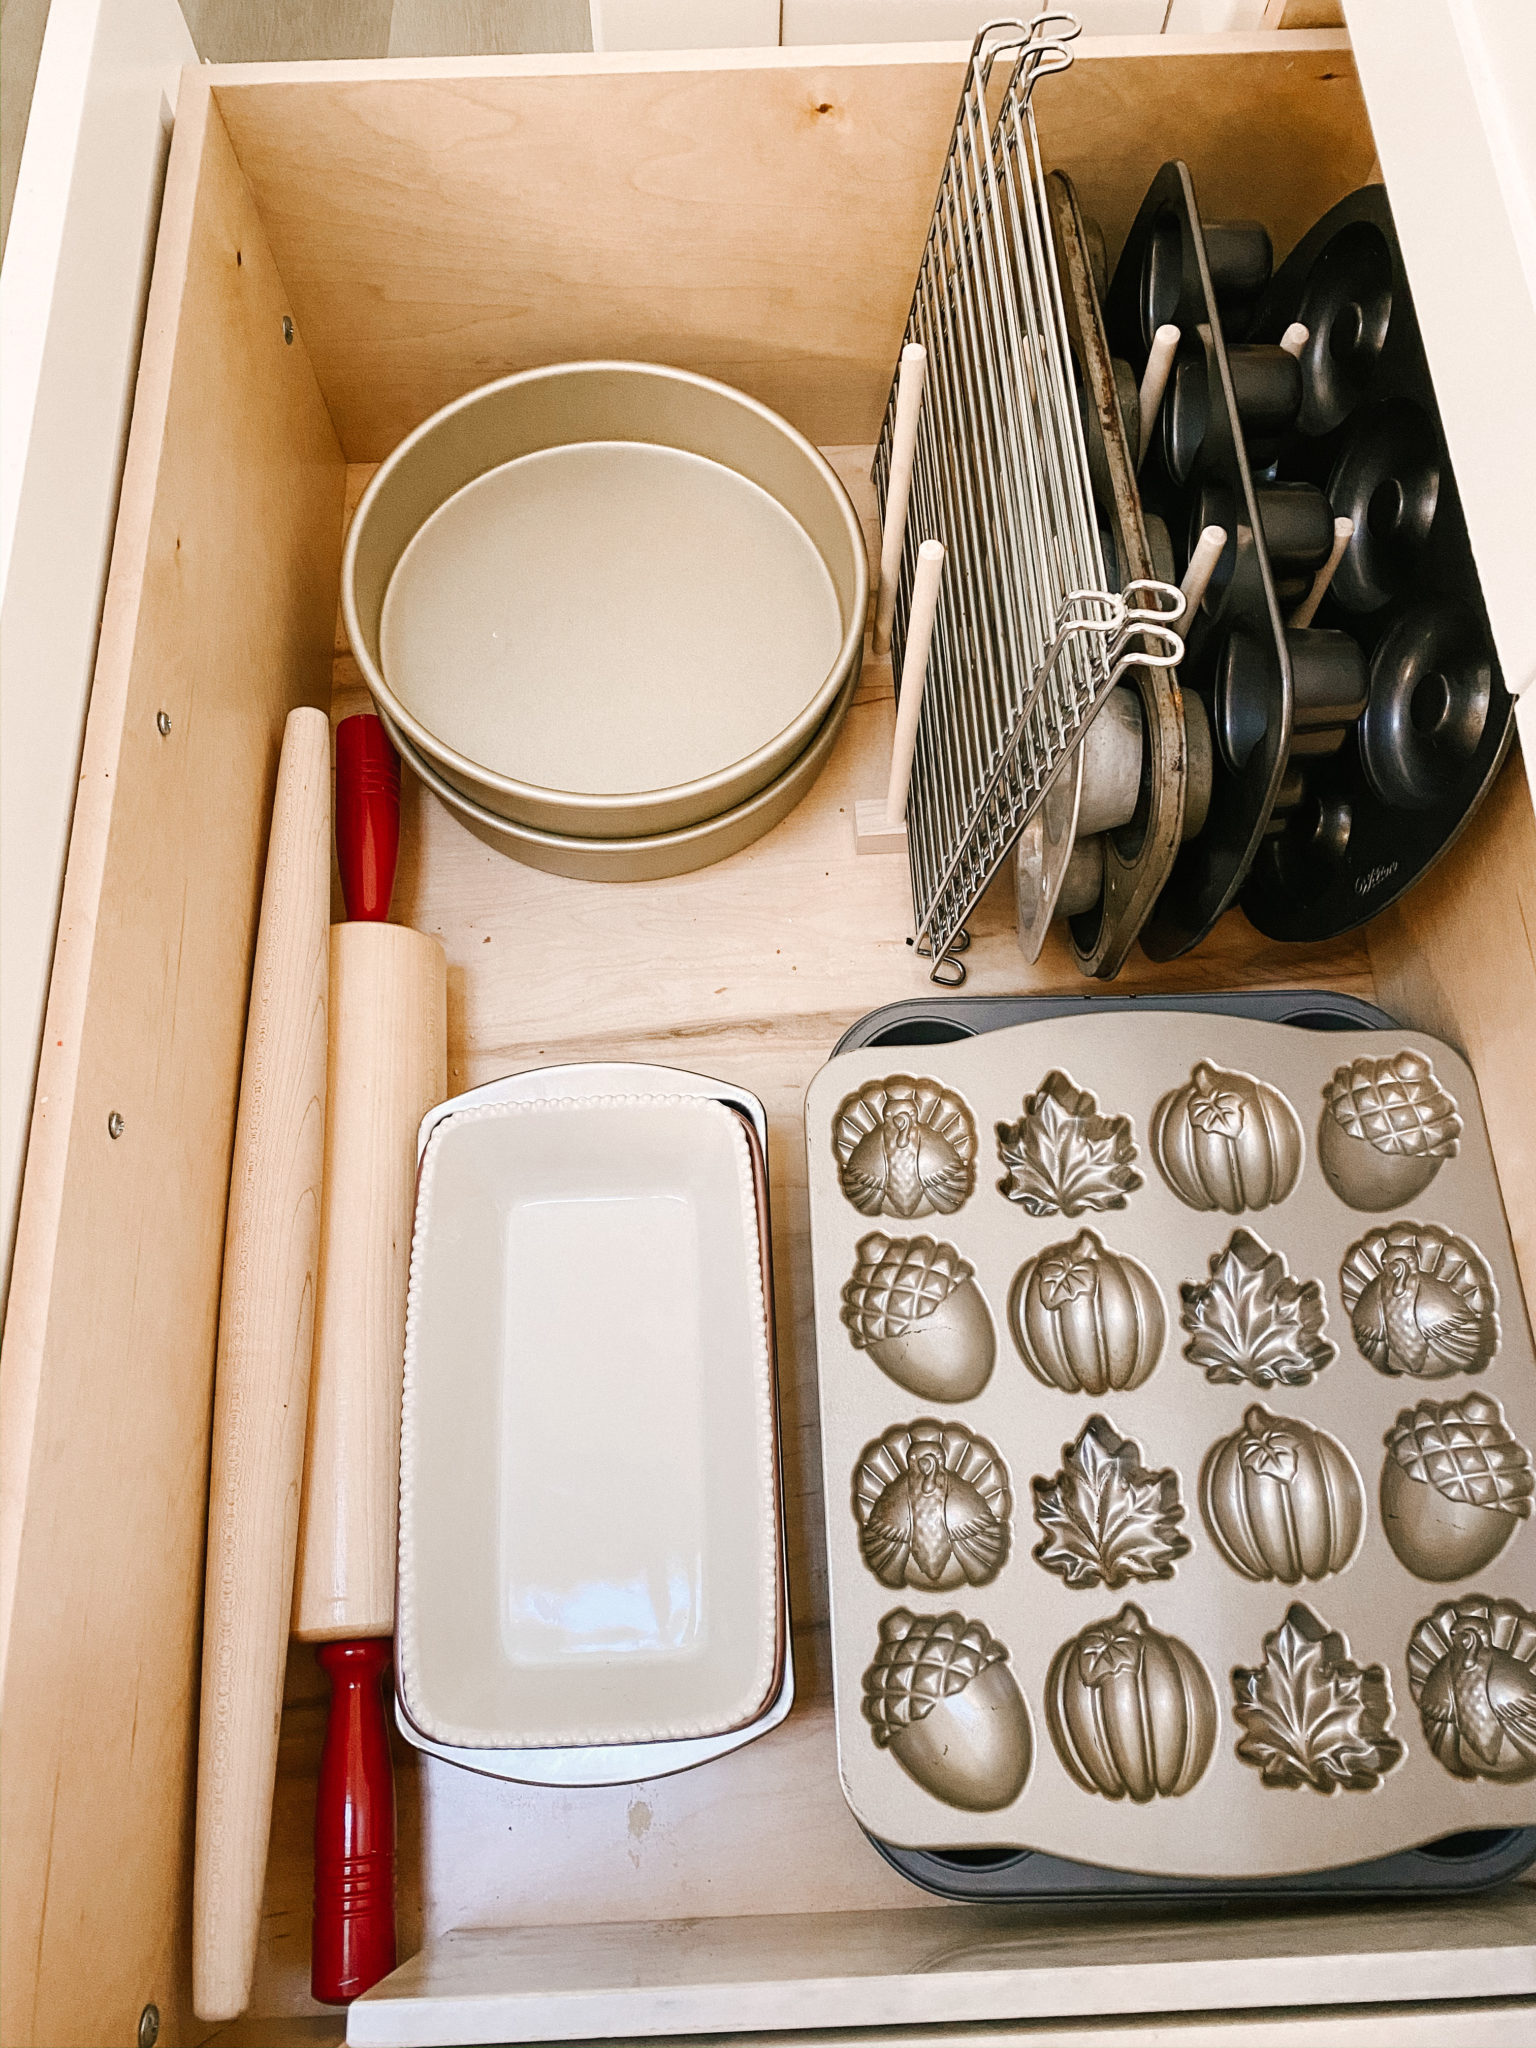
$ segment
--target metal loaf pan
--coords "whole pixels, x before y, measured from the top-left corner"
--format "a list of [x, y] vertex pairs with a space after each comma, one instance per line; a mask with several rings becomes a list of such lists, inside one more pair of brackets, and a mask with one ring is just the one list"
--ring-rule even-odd
[[[844, 1786], [865, 1829], [913, 1880], [961, 1897], [1057, 1893], [1445, 1889], [1498, 1881], [1530, 1858], [1536, 1744], [1487, 1725], [1447, 1676], [1454, 1653], [1487, 1665], [1506, 1709], [1536, 1697], [1526, 1526], [1516, 1511], [1444, 1512], [1430, 1465], [1455, 1494], [1486, 1452], [1528, 1503], [1536, 1369], [1471, 1077], [1449, 1049], [1407, 1033], [1350, 1032], [1383, 1016], [1349, 999], [1296, 991], [1278, 1002], [1343, 1039], [1238, 1021], [1233, 997], [1197, 1020], [1169, 1015], [1179, 999], [1081, 999], [1051, 1006], [1069, 1018], [968, 1047], [942, 1043], [1028, 1001], [894, 1006], [854, 1027], [862, 1045], [812, 1085], [808, 1116], [836, 1692]], [[1112, 1363], [1108, 1389], [1041, 1384], [1060, 1361], [1027, 1279], [1086, 1231], [1121, 1260], [1127, 1301], [1161, 1294], [1168, 1335]], [[1065, 1572], [1059, 1529], [1062, 1465], [1095, 1414], [1114, 1426], [1097, 1444], [1126, 1466], [1153, 1509], [1152, 1550], [1129, 1577]], [[975, 1382], [976, 1316], [952, 1314], [935, 1347], [888, 1245], [872, 1271], [853, 1240], [870, 1228], [946, 1239], [975, 1270], [997, 1365]], [[1246, 1442], [1271, 1435], [1323, 1504], [1324, 1543], [1294, 1561], [1232, 1537]], [[1149, 1703], [1172, 1677], [1186, 1685], [1183, 1730], [1149, 1735], [1152, 1784], [1098, 1755], [1071, 1686], [1098, 1667], [1142, 1671]], [[930, 1439], [1008, 1527], [999, 1545], [976, 1502], [964, 1545], [891, 1548], [887, 1490]], [[1256, 1112], [1272, 1146], [1236, 1211], [1196, 1200], [1180, 1116], [1226, 1090], [1232, 1114]], [[1297, 1762], [1276, 1752], [1281, 1667], [1288, 1659], [1338, 1692], [1358, 1688], [1361, 1759], [1338, 1776], [1317, 1742]], [[1361, 1287], [1365, 1266], [1450, 1274], [1451, 1239], [1468, 1316], [1459, 1355], [1382, 1331], [1383, 1285]], [[1077, 1120], [1117, 1201], [1034, 1217], [996, 1183], [1036, 1197], [1072, 1146], [1033, 1144], [1056, 1111]], [[1211, 1313], [1214, 1297], [1259, 1275], [1239, 1323], [1265, 1293], [1292, 1306], [1289, 1361]], [[918, 1103], [917, 1180], [867, 1137], [859, 1115], [882, 1095], [898, 1111]], [[948, 1748], [906, 1735], [901, 1699], [923, 1690], [957, 1699]], [[1448, 1477], [1429, 1442], [1451, 1406], [1470, 1402]], [[844, 1188], [867, 1203], [884, 1176], [906, 1217], [857, 1214]], [[910, 1391], [924, 1373], [947, 1372], [953, 1398]], [[990, 1733], [957, 1780], [955, 1759], [979, 1730]], [[1388, 1125], [1420, 1140], [1378, 1143]]]

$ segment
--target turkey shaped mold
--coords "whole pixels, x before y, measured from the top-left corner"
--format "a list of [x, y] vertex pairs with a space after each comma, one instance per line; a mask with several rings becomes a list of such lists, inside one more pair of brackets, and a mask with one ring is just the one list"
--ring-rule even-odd
[[1074, 1588], [1119, 1588], [1131, 1582], [1172, 1579], [1177, 1561], [1191, 1550], [1190, 1541], [1177, 1527], [1184, 1517], [1177, 1473], [1171, 1469], [1149, 1470], [1143, 1464], [1140, 1444], [1119, 1437], [1106, 1417], [1096, 1414], [1085, 1423], [1076, 1440], [1062, 1445], [1062, 1468], [1051, 1478], [1033, 1478], [1034, 1516], [1045, 1538], [1033, 1551], [1034, 1560]]
[[1536, 1616], [1513, 1600], [1473, 1594], [1442, 1605], [1417, 1625], [1409, 1641], [1407, 1659], [1410, 1684], [1430, 1749], [1453, 1776], [1519, 1782], [1536, 1777]]
[[965, 1583], [982, 1586], [995, 1578], [1007, 1558], [1012, 1500], [1006, 1469], [994, 1445], [960, 1425], [925, 1419], [891, 1427], [864, 1448], [853, 1476], [852, 1500], [864, 1560], [881, 1584], [930, 1592], [945, 1591]]
[[975, 1119], [960, 1097], [934, 1081], [899, 1074], [869, 1083], [843, 1100], [834, 1119], [833, 1142], [844, 1196], [862, 1213], [908, 1220], [957, 1211], [969, 1197], [975, 1185], [977, 1142]]
[[854, 1272], [842, 1289], [841, 1317], [856, 1348], [863, 1349], [892, 1380], [920, 1398], [955, 1402], [972, 1398], [987, 1384], [995, 1360], [995, 1336], [991, 1317], [970, 1265], [953, 1246], [925, 1235], [902, 1240], [874, 1231], [859, 1241]]
[[1367, 1235], [1349, 1248], [1340, 1271], [1341, 1292], [1359, 1350], [1378, 1370], [1390, 1376], [1404, 1375], [1432, 1379], [1486, 1370], [1500, 1343], [1495, 1287], [1487, 1262], [1471, 1243], [1441, 1226], [1405, 1220]]

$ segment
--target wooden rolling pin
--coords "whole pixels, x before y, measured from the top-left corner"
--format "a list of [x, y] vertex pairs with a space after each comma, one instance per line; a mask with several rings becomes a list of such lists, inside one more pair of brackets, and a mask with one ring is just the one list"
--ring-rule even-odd
[[217, 1357], [208, 1530], [194, 1876], [193, 2003], [203, 2020], [235, 2018], [248, 2003], [256, 1956], [277, 1758], [311, 1366], [325, 1130], [331, 793], [329, 719], [318, 709], [298, 709], [288, 717], [280, 759], [250, 998], [227, 1218]]
[[368, 714], [344, 720], [337, 732], [336, 826], [338, 861], [350, 921], [330, 933], [330, 1044], [320, 1276], [293, 1632], [317, 1644], [332, 1690], [316, 1803], [312, 1993], [321, 2002], [347, 2003], [394, 1968], [394, 1793], [381, 1679], [389, 1666], [394, 1614], [401, 1380], [418, 1124], [446, 1090], [446, 970], [437, 939], [386, 922], [397, 849], [399, 763], [378, 719]]

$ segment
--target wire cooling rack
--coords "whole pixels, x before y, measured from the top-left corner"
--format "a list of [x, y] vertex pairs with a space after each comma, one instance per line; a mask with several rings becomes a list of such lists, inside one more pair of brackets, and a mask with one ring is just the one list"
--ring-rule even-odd
[[[945, 543], [946, 558], [906, 816], [918, 951], [934, 959], [933, 979], [953, 986], [964, 978], [965, 921], [1114, 684], [1135, 664], [1176, 667], [1184, 647], [1172, 625], [1184, 603], [1175, 586], [1145, 579], [1108, 591], [1031, 98], [1038, 79], [1068, 67], [1078, 24], [1067, 14], [989, 23], [973, 45], [903, 340], [925, 347], [927, 368], [892, 636], [893, 670], [900, 675], [917, 548], [929, 536]], [[894, 381], [873, 471], [883, 518], [889, 477], [896, 396]]]

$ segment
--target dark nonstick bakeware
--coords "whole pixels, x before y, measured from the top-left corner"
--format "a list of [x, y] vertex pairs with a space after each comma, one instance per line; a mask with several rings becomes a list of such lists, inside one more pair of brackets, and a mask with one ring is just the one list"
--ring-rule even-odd
[[1514, 707], [1497, 662], [1407, 277], [1385, 190], [1371, 185], [1340, 201], [1304, 238], [1272, 279], [1256, 317], [1255, 332], [1273, 341], [1295, 320], [1310, 330], [1301, 358], [1302, 404], [1278, 446], [1276, 474], [1286, 488], [1320, 487], [1356, 528], [1318, 615], [1319, 625], [1353, 639], [1368, 666], [1367, 706], [1342, 748], [1303, 762], [1294, 802], [1258, 852], [1239, 901], [1258, 930], [1279, 940], [1314, 941], [1345, 933], [1397, 900], [1454, 841], [1490, 786], [1511, 740]]

